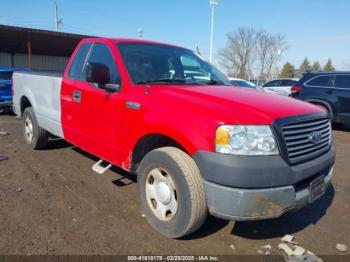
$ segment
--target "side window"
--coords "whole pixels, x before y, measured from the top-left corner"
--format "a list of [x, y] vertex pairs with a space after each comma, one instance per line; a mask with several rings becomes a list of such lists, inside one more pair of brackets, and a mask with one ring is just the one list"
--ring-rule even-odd
[[75, 56], [68, 73], [68, 77], [73, 80], [79, 80], [81, 79], [83, 66], [86, 58], [86, 56], [91, 46], [91, 43], [86, 43], [81, 45]]
[[290, 80], [288, 85], [290, 86], [294, 86], [297, 85], [298, 81], [294, 80]]
[[350, 75], [337, 75], [335, 79], [335, 82], [334, 87], [339, 88], [345, 88], [350, 90]]
[[[119, 84], [120, 82], [120, 75], [118, 70], [114, 59], [109, 49], [105, 44], [99, 43], [95, 43], [92, 50], [90, 55], [87, 61], [87, 63], [102, 63], [106, 65], [109, 69], [110, 77], [110, 84]], [[84, 72], [84, 76], [83, 78], [85, 82], [86, 80], [86, 72]]]
[[274, 87], [279, 85], [280, 81], [278, 80], [273, 80], [275, 81], [271, 81], [263, 85], [265, 86], [262, 87]]
[[281, 82], [280, 86], [290, 86], [291, 84], [290, 85], [291, 81], [287, 79], [285, 79], [280, 81]]
[[306, 83], [308, 86], [321, 87], [330, 87], [334, 85], [332, 83], [333, 77], [329, 75], [327, 76], [319, 76], [311, 80]]

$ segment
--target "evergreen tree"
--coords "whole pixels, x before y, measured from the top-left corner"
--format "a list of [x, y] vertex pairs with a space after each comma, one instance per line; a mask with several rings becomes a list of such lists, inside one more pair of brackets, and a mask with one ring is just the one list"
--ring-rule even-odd
[[312, 69], [309, 61], [307, 57], [305, 57], [305, 58], [300, 66], [298, 70], [298, 75], [301, 76], [305, 73], [311, 71]]
[[327, 62], [323, 68], [324, 71], [335, 71], [335, 67], [334, 67], [330, 58], [327, 60]]
[[287, 62], [286, 62], [283, 67], [280, 73], [280, 77], [283, 78], [291, 78], [295, 76], [295, 69], [293, 65], [291, 63]]
[[322, 68], [319, 62], [318, 61], [314, 62], [314, 63], [311, 68], [312, 71], [321, 71], [322, 69]]

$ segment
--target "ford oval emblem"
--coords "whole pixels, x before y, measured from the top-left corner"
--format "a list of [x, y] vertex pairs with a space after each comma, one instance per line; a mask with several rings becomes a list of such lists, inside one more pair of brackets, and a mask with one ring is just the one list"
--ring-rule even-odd
[[310, 142], [315, 143], [313, 144], [319, 143], [322, 139], [322, 133], [319, 131], [315, 131], [311, 133], [309, 137]]

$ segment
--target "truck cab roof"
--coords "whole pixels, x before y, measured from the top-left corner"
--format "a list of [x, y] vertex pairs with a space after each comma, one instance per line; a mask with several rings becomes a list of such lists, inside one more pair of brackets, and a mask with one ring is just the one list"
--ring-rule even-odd
[[183, 48], [185, 47], [182, 47], [172, 44], [160, 42], [147, 40], [142, 39], [124, 38], [85, 38], [81, 41], [83, 42], [87, 42], [106, 41], [110, 41], [116, 43], [137, 43], [154, 44], [163, 45], [176, 47]]

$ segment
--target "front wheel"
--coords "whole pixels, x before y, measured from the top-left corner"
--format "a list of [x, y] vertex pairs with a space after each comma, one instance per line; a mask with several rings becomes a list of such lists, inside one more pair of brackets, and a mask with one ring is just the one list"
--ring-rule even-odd
[[151, 226], [167, 237], [175, 238], [179, 238], [190, 234], [199, 228], [205, 220], [207, 215], [207, 208], [203, 183], [198, 168], [192, 158], [184, 152], [174, 147], [164, 147], [152, 151], [145, 156], [138, 169], [138, 186], [141, 205], [147, 219]]

